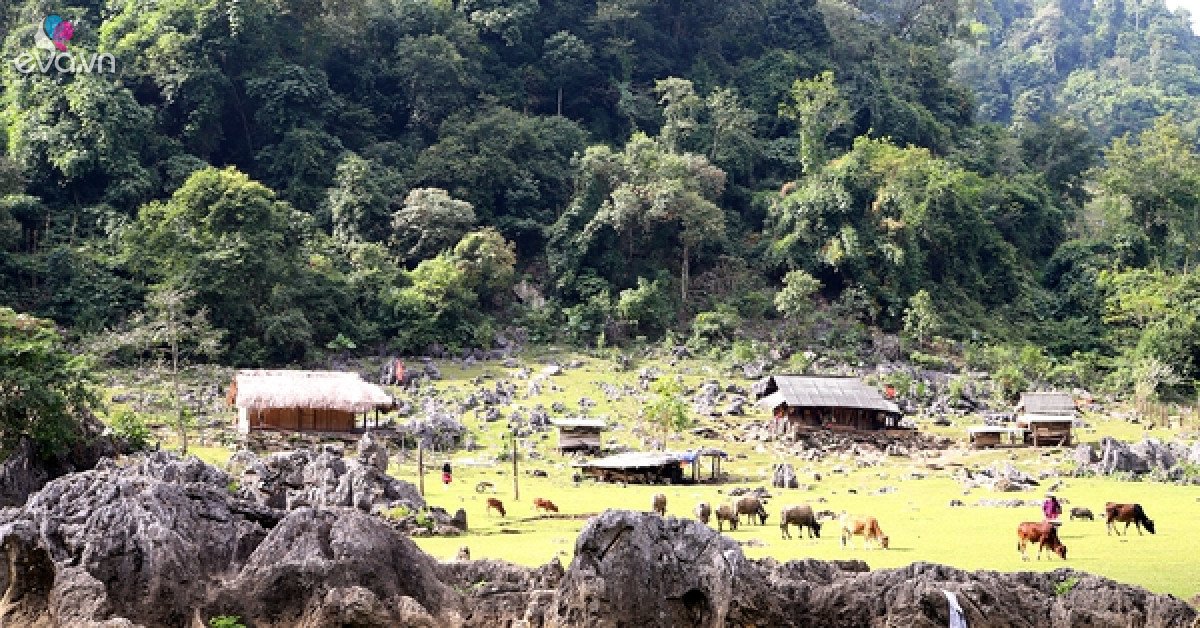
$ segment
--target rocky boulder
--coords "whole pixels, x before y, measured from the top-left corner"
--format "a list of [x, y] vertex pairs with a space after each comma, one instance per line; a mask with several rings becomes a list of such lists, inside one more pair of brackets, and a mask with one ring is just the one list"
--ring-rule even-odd
[[351, 509], [324, 511], [305, 508], [289, 513], [257, 546], [238, 572], [207, 602], [205, 616], [236, 615], [251, 625], [264, 627], [352, 625], [363, 626], [440, 626], [461, 624], [458, 595], [437, 578], [436, 562], [406, 538], [373, 517]]
[[798, 488], [799, 484], [792, 464], [783, 463], [775, 465], [773, 472], [772, 486], [776, 488]]
[[547, 618], [547, 624], [554, 626], [725, 626], [734, 602], [738, 576], [751, 570], [749, 563], [735, 541], [692, 519], [666, 518], [627, 511], [608, 511], [588, 522], [577, 540], [574, 559], [559, 587], [555, 606]]
[[73, 472], [92, 469], [101, 459], [130, 451], [128, 444], [113, 436], [102, 422], [93, 416], [89, 415], [81, 420], [75, 442], [63, 452], [49, 456], [38, 455], [31, 440], [23, 438], [0, 464], [0, 507], [22, 506], [33, 493], [39, 490], [51, 480]]

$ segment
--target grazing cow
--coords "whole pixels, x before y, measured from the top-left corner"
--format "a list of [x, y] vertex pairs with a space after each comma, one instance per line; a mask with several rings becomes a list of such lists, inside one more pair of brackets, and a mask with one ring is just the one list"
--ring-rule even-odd
[[653, 495], [652, 504], [653, 511], [662, 516], [666, 516], [666, 510], [667, 498], [665, 494], [660, 493]]
[[476, 493], [491, 492], [495, 493], [495, 487], [493, 483], [488, 481], [481, 481], [476, 484], [475, 489]]
[[807, 527], [809, 538], [820, 537], [821, 524], [817, 520], [810, 505], [802, 504], [783, 508], [780, 515], [780, 525], [783, 538], [790, 539], [789, 524], [797, 525], [800, 529]]
[[697, 519], [706, 525], [708, 525], [712, 514], [712, 510], [710, 506], [707, 502], [700, 502], [695, 507], [694, 512]]
[[[1153, 521], [1148, 518], [1140, 504], [1120, 504], [1109, 502], [1105, 505], [1106, 524], [1109, 535], [1116, 529], [1114, 522], [1125, 522], [1124, 532], [1127, 534], [1130, 523], [1134, 523], [1140, 536], [1143, 528], [1155, 535], [1155, 527]], [[1118, 535], [1122, 534], [1118, 530]]]
[[535, 511], [540, 510], [557, 513], [559, 512], [558, 508], [552, 501], [541, 498], [535, 498], [534, 503], [534, 507]]
[[747, 522], [750, 523], [755, 515], [759, 518], [759, 525], [763, 525], [767, 519], [768, 515], [761, 501], [757, 497], [747, 496], [737, 500], [735, 504], [735, 510], [737, 515], [747, 515]]
[[1039, 543], [1038, 559], [1040, 560], [1042, 550], [1048, 547], [1065, 561], [1067, 556], [1067, 547], [1062, 544], [1057, 535], [1057, 526], [1050, 522], [1026, 522], [1020, 523], [1017, 529], [1018, 541], [1017, 549], [1021, 554], [1023, 560], [1028, 561], [1026, 550], [1028, 543]]
[[738, 515], [736, 510], [731, 504], [722, 504], [717, 508], [715, 513], [719, 532], [723, 531], [722, 523], [728, 522], [732, 531], [736, 531], [739, 521]]
[[502, 517], [506, 516], [506, 512], [503, 503], [499, 500], [495, 498], [488, 498], [486, 504], [486, 511], [489, 516], [491, 515], [491, 510], [494, 509], [498, 511]]
[[1090, 509], [1082, 507], [1075, 507], [1070, 510], [1070, 520], [1074, 520], [1078, 519], [1083, 520], [1094, 521], [1094, 515]]
[[822, 519], [833, 521], [839, 519], [838, 514], [829, 509], [817, 511], [816, 516], [819, 520]]
[[876, 518], [872, 516], [852, 517], [845, 513], [841, 517], [841, 543], [843, 547], [847, 546], [850, 539], [856, 535], [861, 535], [863, 539], [864, 549], [869, 549], [871, 540], [875, 542], [883, 549], [889, 549], [889, 538], [883, 534]]
[[460, 561], [470, 561], [470, 551], [468, 546], [462, 546], [458, 551], [457, 555], [455, 560]]

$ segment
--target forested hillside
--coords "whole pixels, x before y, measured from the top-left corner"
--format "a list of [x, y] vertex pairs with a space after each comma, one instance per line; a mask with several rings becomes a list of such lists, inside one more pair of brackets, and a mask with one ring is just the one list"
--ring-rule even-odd
[[[1094, 386], [1104, 374], [1113, 390], [1191, 395], [1200, 367], [1200, 165], [1196, 137], [1198, 38], [1158, 0], [1072, 3], [834, 0], [95, 0], [62, 6], [27, 0], [6, 8], [0, 137], [0, 304], [53, 320], [92, 347], [152, 317], [184, 318], [215, 331], [215, 358], [234, 365], [296, 364], [327, 353], [488, 346], [500, 331], [519, 327], [533, 341], [599, 346], [664, 339], [718, 351], [764, 339], [852, 355], [886, 346], [882, 334], [901, 333], [904, 355], [920, 361], [951, 353], [998, 372], [1014, 390], [1030, 379]], [[74, 23], [70, 53], [112, 52], [116, 73], [23, 72], [11, 60], [31, 49], [42, 19], [53, 11]]]

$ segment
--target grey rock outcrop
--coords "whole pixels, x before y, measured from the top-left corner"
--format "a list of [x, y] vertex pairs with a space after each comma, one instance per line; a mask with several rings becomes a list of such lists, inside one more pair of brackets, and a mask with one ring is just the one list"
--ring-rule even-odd
[[93, 416], [88, 415], [79, 423], [76, 441], [66, 450], [55, 455], [39, 456], [32, 442], [26, 438], [21, 440], [0, 464], [0, 507], [20, 506], [34, 493], [39, 490], [51, 480], [69, 473], [91, 469], [102, 459], [130, 451], [128, 445], [105, 430], [106, 426]]
[[1077, 453], [1076, 460], [1078, 471], [1107, 475], [1122, 473], [1130, 473], [1134, 474], [1155, 473], [1169, 479], [1180, 479], [1183, 474], [1179, 468], [1182, 463], [1200, 459], [1200, 443], [1195, 443], [1190, 446], [1181, 442], [1164, 443], [1156, 439], [1148, 438], [1136, 443], [1128, 444], [1110, 437], [1106, 437], [1101, 440], [1100, 446], [1101, 450], [1098, 461], [1083, 463], [1082, 456]]
[[299, 508], [288, 513], [233, 495], [224, 473], [203, 463], [159, 455], [120, 469], [111, 465], [53, 480], [19, 509], [0, 509], [0, 626], [201, 626], [217, 615], [237, 615], [249, 625], [266, 627], [381, 626], [469, 627], [514, 626], [560, 627], [607, 626], [946, 626], [949, 614], [943, 591], [955, 591], [971, 626], [1190, 626], [1197, 612], [1180, 600], [1065, 568], [1046, 573], [971, 572], [918, 562], [903, 568], [870, 571], [863, 561], [799, 561], [749, 560], [735, 541], [693, 520], [629, 511], [608, 511], [591, 519], [577, 539], [574, 561], [564, 570], [557, 560], [535, 569], [489, 560], [438, 563], [381, 519], [348, 507]]
[[793, 465], [787, 463], [775, 464], [773, 472], [772, 486], [776, 488], [798, 488], [799, 484], [795, 472]]

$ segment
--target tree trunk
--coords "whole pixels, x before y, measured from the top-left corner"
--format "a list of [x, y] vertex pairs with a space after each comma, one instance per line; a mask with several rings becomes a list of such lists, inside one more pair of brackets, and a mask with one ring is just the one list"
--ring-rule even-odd
[[563, 89], [560, 85], [557, 93], [557, 115], [561, 117], [562, 115]]
[[687, 305], [687, 301], [689, 278], [689, 245], [685, 242], [683, 246], [683, 252], [681, 268], [681, 303], [685, 308]]
[[188, 438], [183, 409], [178, 376], [179, 364], [179, 357], [178, 336], [175, 321], [176, 314], [173, 303], [168, 310], [168, 333], [171, 345], [172, 361], [172, 378], [176, 409], [176, 422], [181, 441], [181, 455], [186, 456], [188, 451]]

